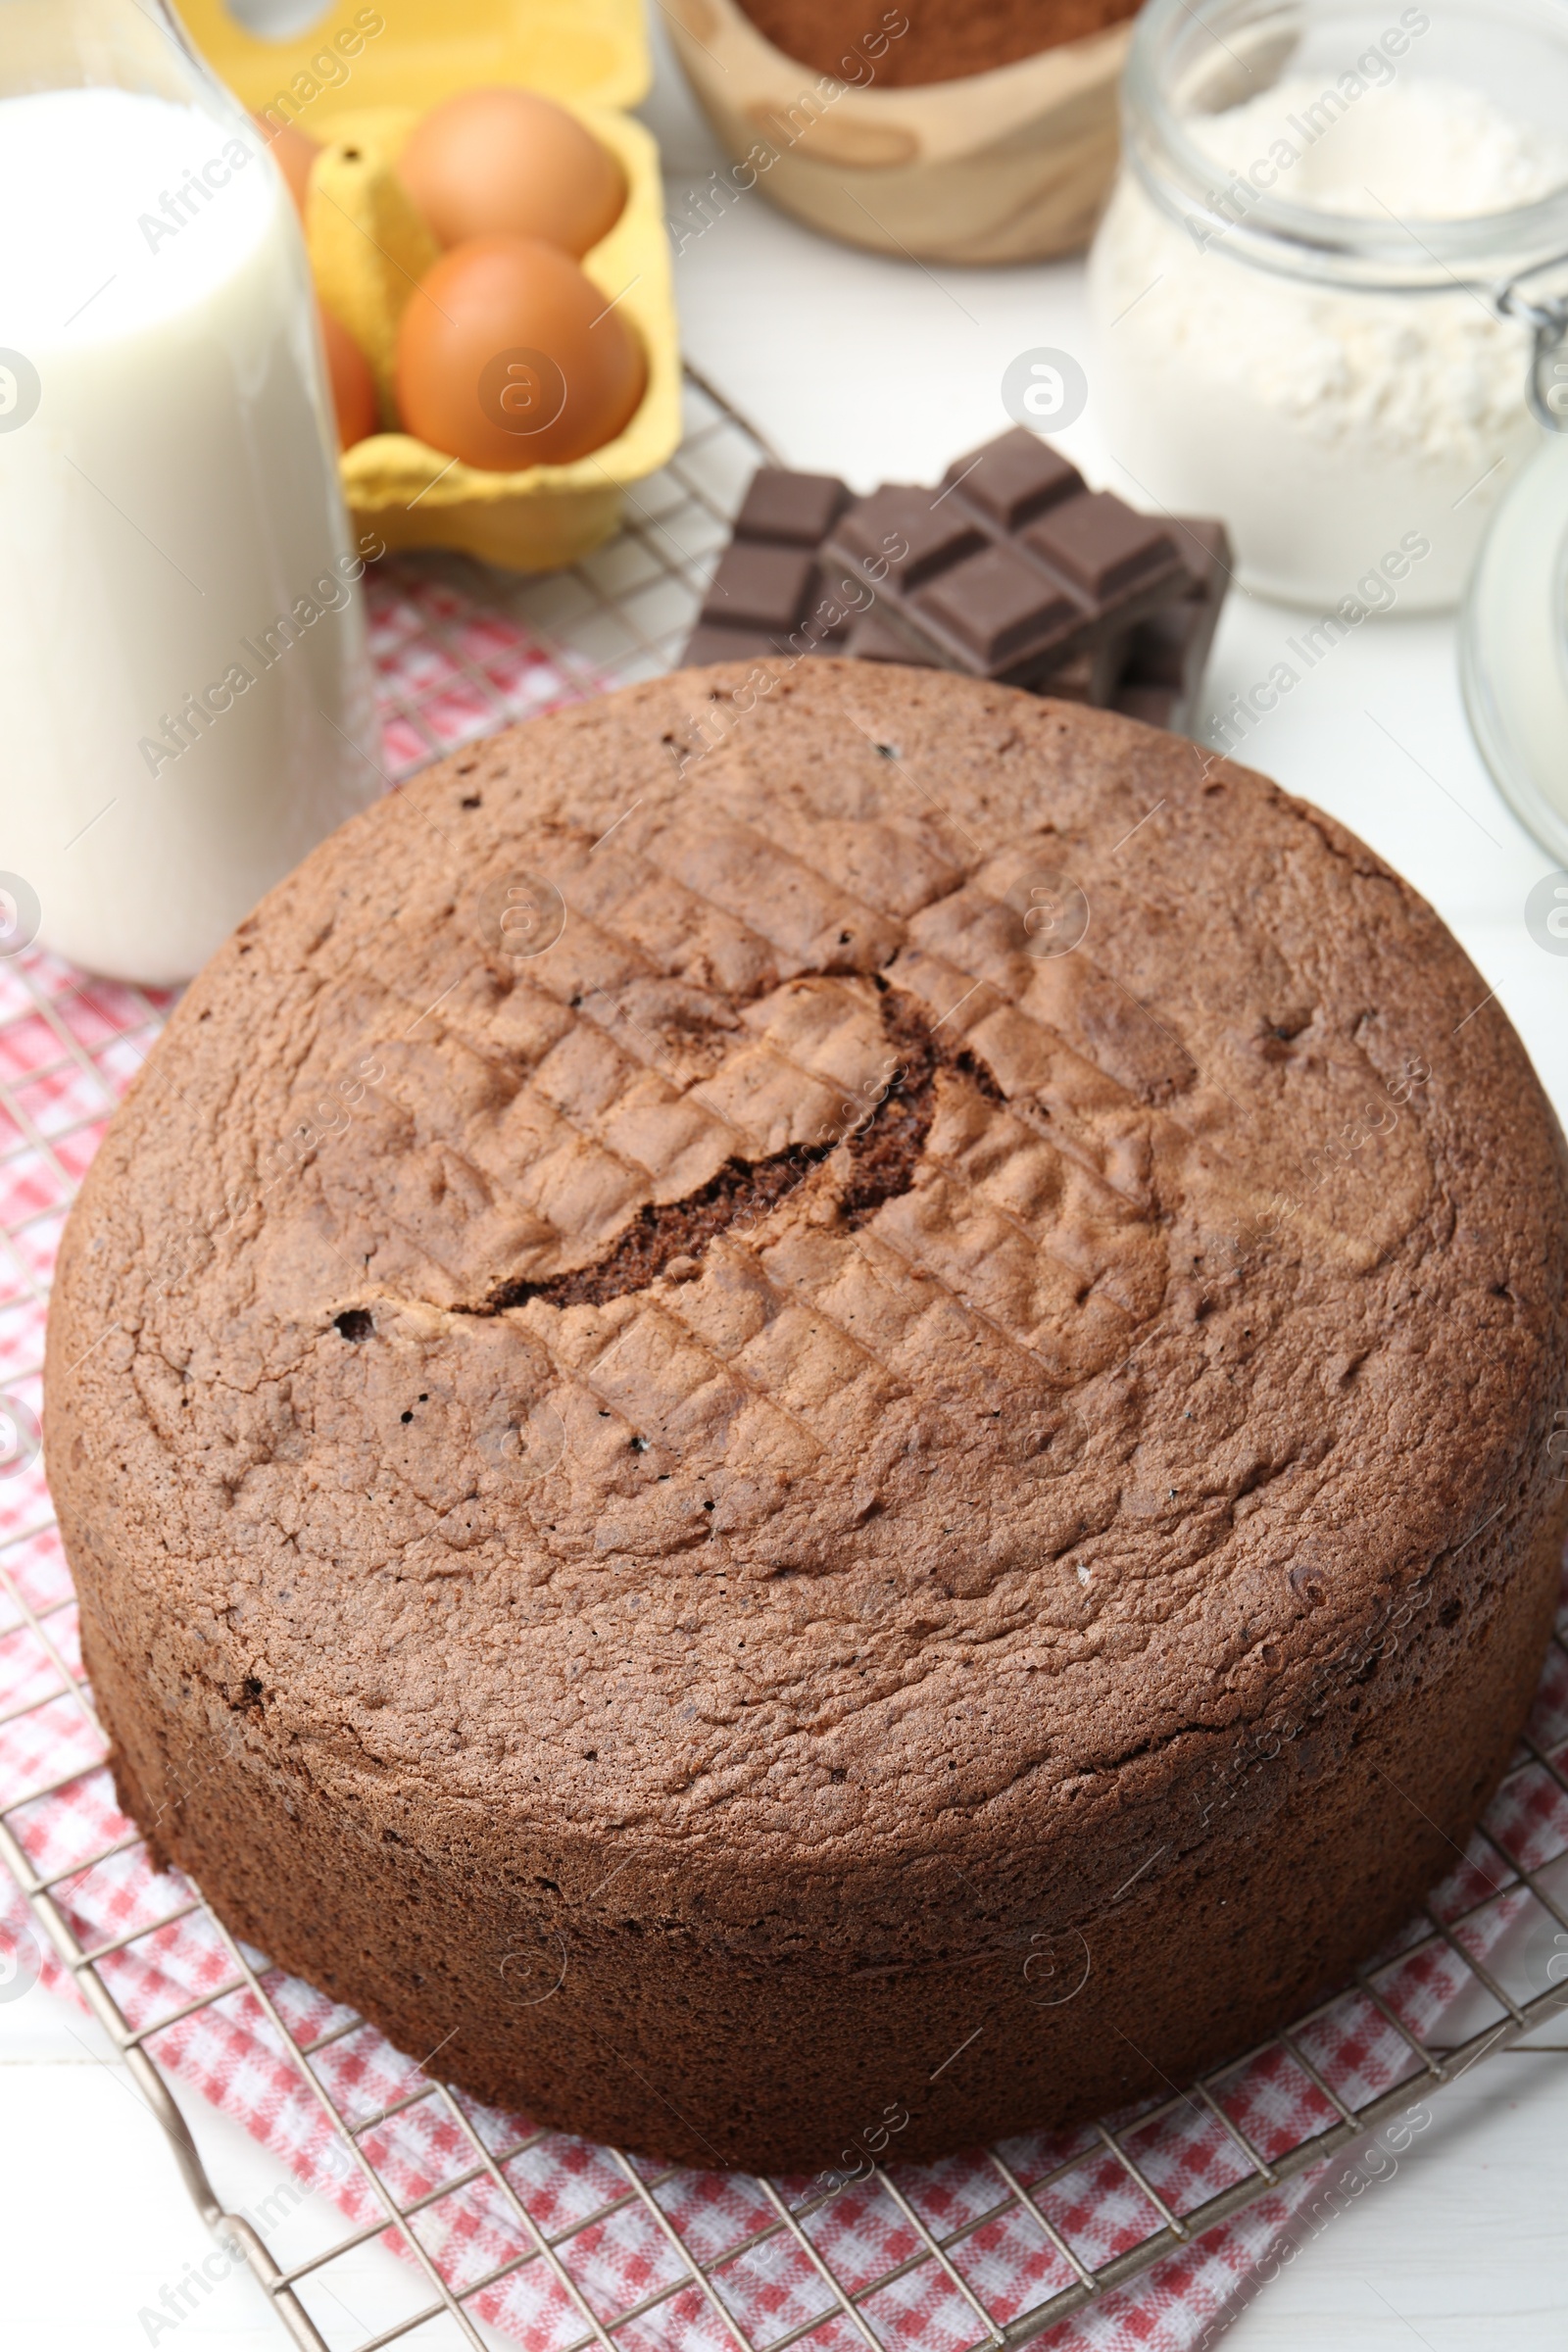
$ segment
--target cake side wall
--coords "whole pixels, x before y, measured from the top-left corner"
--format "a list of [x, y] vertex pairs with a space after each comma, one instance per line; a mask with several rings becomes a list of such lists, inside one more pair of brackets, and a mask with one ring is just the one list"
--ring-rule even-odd
[[[88, 1577], [83, 1647], [113, 1740], [122, 1799], [162, 1849], [191, 1872], [231, 1929], [372, 2021], [412, 2056], [442, 2045], [440, 2072], [466, 2088], [559, 2127], [666, 2160], [775, 2171], [840, 2166], [867, 2132], [889, 2132], [886, 2154], [916, 2158], [1030, 2128], [1077, 2123], [1259, 2041], [1380, 1947], [1452, 1865], [1497, 1782], [1532, 1697], [1558, 1586], [1563, 1509], [1538, 1489], [1492, 1541], [1472, 1545], [1461, 1583], [1475, 1604], [1461, 1627], [1434, 1629], [1407, 1645], [1385, 1633], [1370, 1638], [1352, 1683], [1324, 1695], [1320, 1727], [1347, 1737], [1335, 1769], [1312, 1780], [1294, 1754], [1310, 1733], [1285, 1725], [1279, 1753], [1232, 1782], [1210, 1773], [1218, 1806], [1184, 1852], [1081, 1924], [1055, 1918], [940, 1964], [866, 1970], [847, 1945], [765, 1964], [657, 1916], [622, 1917], [599, 1881], [616, 1869], [613, 1849], [586, 1851], [558, 1890], [506, 1885], [480, 1858], [492, 1827], [435, 1802], [418, 1847], [388, 1828], [372, 1788], [355, 1808], [270, 1750], [264, 1725], [216, 1704], [205, 1719], [162, 1705], [145, 1657], [122, 1654]], [[1012, 1889], [976, 1880], [977, 1908], [1008, 1908]]]

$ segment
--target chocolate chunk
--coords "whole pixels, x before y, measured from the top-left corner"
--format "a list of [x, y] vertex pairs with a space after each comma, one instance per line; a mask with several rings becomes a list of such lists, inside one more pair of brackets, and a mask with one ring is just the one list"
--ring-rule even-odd
[[[849, 642], [856, 628], [862, 625], [843, 604], [817, 594], [821, 576], [815, 574], [805, 616], [788, 631], [700, 619], [682, 654], [682, 665], [816, 653], [842, 653], [859, 649]], [[921, 657], [901, 639], [902, 652], [870, 657], [918, 663]]]
[[1096, 708], [1111, 707], [1123, 682], [1130, 641], [1123, 637], [1108, 640], [1078, 654], [1051, 673], [1038, 690], [1056, 699], [1071, 700]]
[[1128, 643], [1125, 682], [1179, 690], [1185, 679], [1188, 649], [1200, 619], [1200, 609], [1184, 598], [1151, 616], [1134, 630]]
[[1192, 518], [1173, 521], [1171, 529], [1187, 572], [1186, 593], [1137, 624], [1127, 640], [1119, 683], [1105, 699], [1121, 713], [1183, 733], [1192, 726], [1209, 654], [1232, 572], [1231, 547], [1223, 523], [1214, 520]]
[[703, 609], [705, 618], [787, 635], [805, 612], [817, 569], [810, 550], [758, 543], [736, 538], [721, 558]]
[[757, 469], [733, 526], [737, 539], [773, 542], [811, 548], [819, 547], [842, 510], [851, 503], [852, 493], [838, 477], [802, 473], [771, 466]]
[[[834, 649], [859, 660], [928, 667], [937, 666], [930, 656], [920, 651], [904, 635], [878, 612], [874, 611], [855, 620], [843, 645]], [[693, 659], [688, 648], [687, 660]]]
[[1064, 457], [1021, 426], [950, 466], [944, 477], [944, 491], [960, 489], [968, 503], [1004, 531], [1015, 531], [1055, 503], [1085, 489], [1082, 477]]
[[681, 656], [680, 666], [697, 666], [723, 662], [746, 661], [776, 656], [786, 648], [764, 631], [748, 628], [733, 628], [699, 620]]
[[1170, 534], [1161, 522], [1136, 513], [1109, 492], [1083, 492], [1057, 505], [1023, 533], [1023, 545], [1091, 599], [1102, 604], [1153, 574], [1168, 580], [1173, 563], [1180, 560]]
[[923, 487], [888, 485], [856, 503], [840, 521], [834, 542], [875, 584], [894, 575], [906, 593], [986, 547], [986, 534], [958, 508], [943, 509]]
[[1178, 689], [1165, 685], [1124, 685], [1114, 695], [1112, 706], [1119, 713], [1150, 726], [1172, 732], [1184, 731], [1176, 724], [1181, 712], [1181, 697]]
[[1048, 644], [1072, 632], [1079, 618], [1078, 607], [1007, 544], [981, 545], [980, 551], [942, 572], [911, 600], [913, 615], [936, 626], [971, 653], [976, 666], [988, 673], [1002, 669], [1016, 651], [1026, 645]]
[[[753, 627], [740, 627], [699, 619], [681, 654], [681, 667], [808, 653], [845, 654], [861, 660], [928, 667], [939, 666], [932, 658], [875, 611], [854, 613], [831, 625], [823, 614], [811, 614], [787, 637]], [[1109, 686], [1106, 692], [1092, 699], [1103, 706], [1109, 702]]]

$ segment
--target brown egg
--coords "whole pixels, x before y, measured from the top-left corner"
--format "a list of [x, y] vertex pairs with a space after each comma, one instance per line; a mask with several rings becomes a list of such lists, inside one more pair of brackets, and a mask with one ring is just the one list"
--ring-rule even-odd
[[290, 123], [279, 130], [261, 118], [253, 115], [252, 119], [268, 142], [270, 151], [284, 177], [296, 207], [303, 220], [312, 164], [321, 148], [318, 143]]
[[626, 183], [619, 162], [565, 110], [541, 96], [514, 87], [495, 86], [461, 93], [430, 110], [416, 127], [398, 157], [398, 173], [440, 244], [449, 247], [476, 237], [503, 234], [538, 238], [578, 259], [613, 225], [625, 203]]
[[479, 467], [509, 472], [541, 463], [565, 463], [600, 447], [622, 429], [640, 403], [648, 375], [641, 344], [607, 296], [559, 249], [536, 240], [496, 235], [467, 242], [441, 256], [411, 298], [399, 323], [395, 360], [396, 402], [406, 429], [437, 448]]
[[345, 449], [378, 429], [378, 409], [373, 376], [365, 356], [349, 332], [320, 302], [317, 304], [341, 449]]

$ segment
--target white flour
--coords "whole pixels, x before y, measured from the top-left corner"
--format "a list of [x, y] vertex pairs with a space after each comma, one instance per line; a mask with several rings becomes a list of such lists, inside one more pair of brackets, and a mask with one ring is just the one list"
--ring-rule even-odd
[[[1492, 503], [1538, 436], [1523, 404], [1527, 338], [1467, 293], [1369, 295], [1307, 287], [1239, 264], [1224, 232], [1202, 250], [1125, 175], [1094, 248], [1091, 282], [1105, 421], [1112, 451], [1145, 490], [1175, 511], [1218, 513], [1230, 523], [1247, 584], [1305, 602], [1336, 601], [1406, 532], [1430, 537], [1434, 553], [1410, 581], [1405, 607], [1455, 602]], [[1375, 218], [1386, 211], [1405, 221], [1497, 213], [1537, 199], [1568, 179], [1568, 147], [1504, 116], [1482, 95], [1455, 86], [1393, 79], [1333, 110], [1318, 81], [1285, 80], [1254, 101], [1187, 125], [1215, 161], [1215, 193], [1244, 189], [1255, 166], [1276, 174], [1271, 194], [1294, 205]]]
[[1256, 99], [1219, 115], [1187, 119], [1188, 131], [1224, 172], [1244, 172], [1279, 140], [1298, 149], [1298, 161], [1284, 166], [1275, 192], [1289, 201], [1339, 214], [1376, 215], [1381, 201], [1407, 220], [1468, 218], [1532, 202], [1560, 184], [1568, 168], [1568, 152], [1560, 142], [1501, 113], [1481, 93], [1444, 82], [1392, 80], [1345, 103], [1342, 115], [1323, 110], [1323, 84], [1303, 77], [1283, 79]]

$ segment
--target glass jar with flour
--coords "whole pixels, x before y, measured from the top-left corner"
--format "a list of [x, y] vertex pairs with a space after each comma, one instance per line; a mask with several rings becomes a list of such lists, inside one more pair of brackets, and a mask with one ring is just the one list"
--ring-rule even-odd
[[1568, 251], [1568, 9], [1545, 0], [1152, 0], [1138, 24], [1124, 85], [1124, 170], [1091, 255], [1091, 299], [1102, 421], [1130, 492], [1172, 510], [1224, 516], [1247, 587], [1325, 608], [1438, 610], [1456, 603], [1491, 511], [1541, 440], [1525, 399], [1531, 336], [1516, 308], [1519, 279], [1534, 291], [1564, 281], [1549, 266]]
[[7, 0], [0, 71], [0, 205], [10, 230], [0, 280], [0, 706], [6, 744], [0, 795], [0, 955], [31, 938], [97, 971], [147, 983], [186, 979], [275, 880], [378, 787], [359, 579], [366, 563], [344, 514], [304, 242], [283, 182], [255, 125], [189, 52], [164, 0]]

